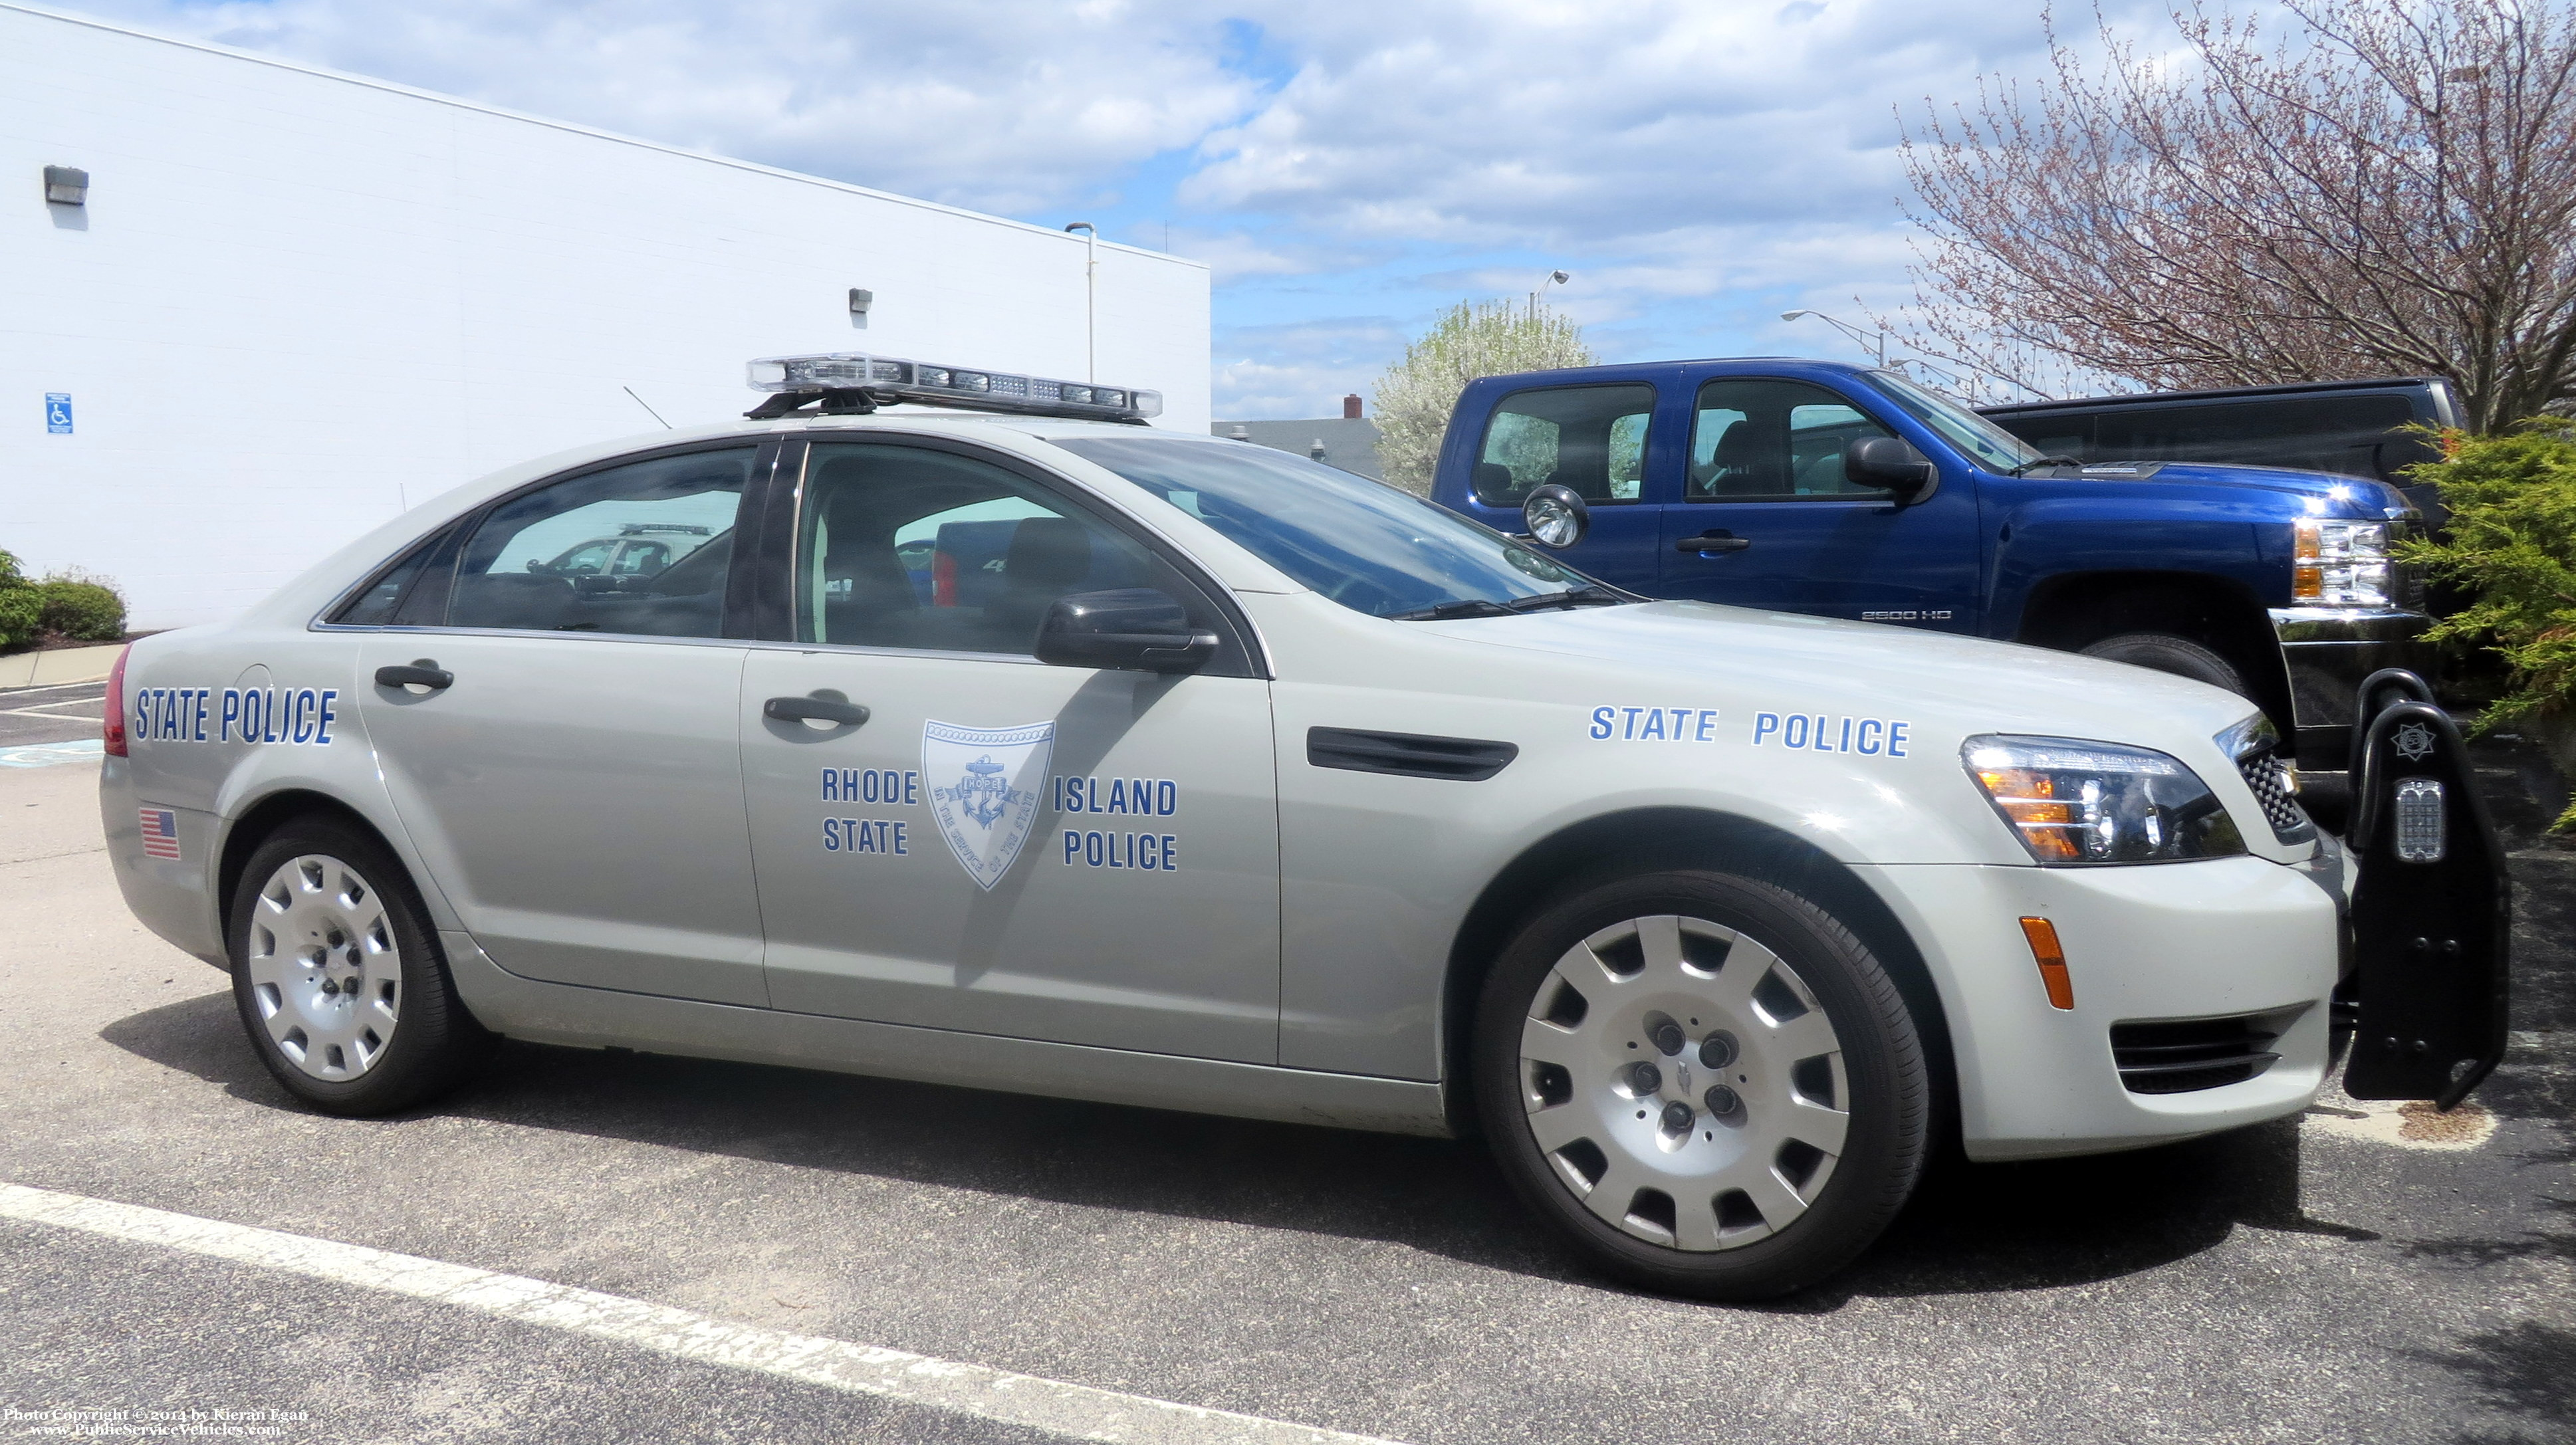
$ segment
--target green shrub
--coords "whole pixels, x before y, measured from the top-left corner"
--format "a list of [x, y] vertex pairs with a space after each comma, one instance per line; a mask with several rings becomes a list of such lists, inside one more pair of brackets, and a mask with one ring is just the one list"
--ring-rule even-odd
[[0, 587], [6, 587], [19, 583], [24, 580], [20, 571], [20, 565], [15, 555], [0, 548]]
[[114, 642], [124, 636], [126, 613], [124, 601], [111, 586], [83, 578], [50, 577], [34, 586], [42, 598], [41, 629], [76, 641]]
[[0, 583], [0, 647], [10, 647], [34, 641], [42, 624], [43, 596], [37, 586], [15, 585], [13, 580]]
[[[2436, 624], [2429, 637], [2487, 647], [2506, 664], [2512, 687], [2479, 717], [2479, 731], [2522, 720], [2554, 728], [2576, 727], [2576, 429], [2563, 419], [2543, 417], [2512, 431], [2482, 436], [2443, 433], [2444, 459], [2410, 468], [2412, 479], [2434, 481], [2452, 514], [2447, 541], [2418, 540], [2404, 545], [2398, 555], [2475, 589], [2475, 604]], [[2576, 831], [2576, 805], [2556, 820], [2555, 831]]]

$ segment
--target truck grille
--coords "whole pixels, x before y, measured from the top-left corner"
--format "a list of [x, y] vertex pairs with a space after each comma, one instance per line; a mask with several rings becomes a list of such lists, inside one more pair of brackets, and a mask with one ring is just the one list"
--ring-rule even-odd
[[[2389, 597], [2391, 606], [2402, 611], [2423, 612], [2426, 605], [2426, 581], [2420, 564], [2391, 560], [2389, 571]], [[2413, 521], [2400, 519], [2389, 522], [2386, 536], [2392, 557], [2402, 543], [2416, 538], [2422, 529]]]
[[2237, 758], [2238, 769], [2258, 802], [2277, 839], [2284, 843], [2303, 841], [2313, 835], [2313, 824], [2291, 791], [2287, 766], [2272, 752], [2266, 748]]
[[2109, 1030], [2114, 1060], [2125, 1089], [2139, 1094], [2172, 1094], [2221, 1087], [2249, 1080], [2266, 1071], [2280, 1056], [2268, 1049], [2285, 1025], [2278, 1015], [2253, 1015], [2205, 1020], [2116, 1024]]

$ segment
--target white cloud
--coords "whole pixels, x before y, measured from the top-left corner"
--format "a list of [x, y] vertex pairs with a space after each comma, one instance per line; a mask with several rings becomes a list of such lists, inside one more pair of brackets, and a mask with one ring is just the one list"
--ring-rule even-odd
[[[1366, 384], [1441, 307], [1466, 297], [1521, 294], [1551, 266], [1573, 270], [1576, 283], [1554, 293], [1614, 359], [1769, 350], [1848, 353], [1813, 321], [1783, 326], [1778, 311], [1808, 305], [1851, 317], [1906, 301], [1897, 113], [1972, 95], [1977, 74], [2042, 66], [2039, 8], [1949, 0], [1422, 0], [1403, 7], [1329, 0], [1241, 0], [1222, 13], [1180, 0], [973, 0], [926, 6], [879, 0], [462, 0], [429, 6], [370, 0], [89, 0], [118, 18], [660, 140], [1055, 224], [1080, 210], [1113, 234], [1209, 260], [1218, 283], [1215, 376], [1220, 415], [1324, 415]], [[2161, 15], [2157, 0], [2103, 0], [2117, 21]]]
[[920, 6], [849, 0], [652, 0], [628, 5], [476, 0], [425, 6], [381, 0], [280, 0], [276, 3], [111, 0], [94, 8], [149, 25], [563, 119], [958, 204], [1008, 212], [1067, 201], [1160, 151], [1187, 147], [1255, 102], [1258, 87], [1221, 64], [1222, 36], [1189, 16], [1126, 3]]

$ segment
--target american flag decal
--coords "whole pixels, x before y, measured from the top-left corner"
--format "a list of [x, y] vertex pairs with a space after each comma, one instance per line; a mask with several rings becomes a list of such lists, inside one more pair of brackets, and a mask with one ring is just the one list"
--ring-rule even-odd
[[144, 852], [147, 857], [177, 860], [181, 858], [180, 843], [176, 833], [175, 813], [166, 809], [143, 808], [138, 810]]

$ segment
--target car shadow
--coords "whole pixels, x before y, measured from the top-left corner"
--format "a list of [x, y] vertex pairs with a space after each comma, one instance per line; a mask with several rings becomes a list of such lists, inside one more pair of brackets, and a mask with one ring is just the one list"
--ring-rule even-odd
[[[1005, 1094], [769, 1066], [506, 1043], [472, 1085], [427, 1111], [874, 1178], [895, 1179], [1058, 1202], [1398, 1243], [1472, 1264], [1582, 1285], [1610, 1287], [1524, 1211], [1479, 1145]], [[2372, 1234], [2308, 1219], [2299, 1211], [2297, 1124], [2285, 1121], [2190, 1143], [2085, 1160], [1975, 1166], [1953, 1156], [1930, 1170], [1914, 1201], [1873, 1250], [1831, 1283], [1763, 1308], [1802, 1313], [1831, 1312], [1852, 1298], [2047, 1289], [2108, 1280], [2175, 1262], [2215, 1246], [2240, 1225], [2368, 1240]], [[300, 1107], [268, 1076], [243, 1039], [228, 995], [211, 995], [134, 1014], [103, 1029], [102, 1039], [137, 1056], [217, 1084], [244, 1102], [287, 1111]]]

